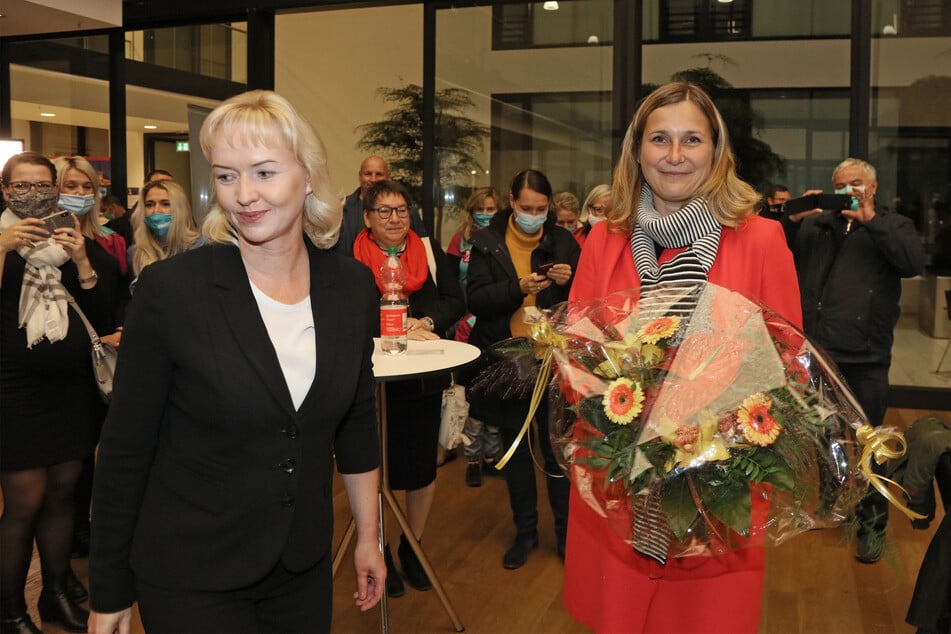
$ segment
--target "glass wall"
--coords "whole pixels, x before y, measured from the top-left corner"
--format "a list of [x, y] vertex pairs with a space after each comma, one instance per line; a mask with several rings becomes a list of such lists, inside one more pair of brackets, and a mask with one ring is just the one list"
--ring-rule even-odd
[[[473, 153], [481, 168], [458, 174], [441, 168], [439, 189], [442, 193], [443, 241], [448, 240], [460, 222], [459, 212], [473, 187], [494, 186], [505, 198], [511, 178], [520, 170], [531, 167], [545, 172], [556, 192], [569, 191], [583, 200], [590, 187], [611, 180], [611, 102], [613, 47], [608, 45], [613, 29], [613, 2], [557, 2], [557, 9], [543, 9], [544, 3], [459, 7], [437, 11], [436, 89], [459, 88], [472, 100], [466, 115], [488, 128], [480, 150]], [[498, 17], [503, 14], [527, 17], [518, 37], [511, 36], [507, 46], [499, 47], [499, 29], [512, 33], [515, 25]], [[587, 45], [590, 37], [597, 36], [599, 45]]]

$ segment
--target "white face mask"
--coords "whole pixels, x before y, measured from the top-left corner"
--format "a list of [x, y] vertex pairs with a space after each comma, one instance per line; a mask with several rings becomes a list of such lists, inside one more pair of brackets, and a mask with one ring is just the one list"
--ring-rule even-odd
[[596, 216], [592, 214], [589, 214], [588, 219], [587, 221], [590, 226], [593, 226], [604, 219], [602, 216]]

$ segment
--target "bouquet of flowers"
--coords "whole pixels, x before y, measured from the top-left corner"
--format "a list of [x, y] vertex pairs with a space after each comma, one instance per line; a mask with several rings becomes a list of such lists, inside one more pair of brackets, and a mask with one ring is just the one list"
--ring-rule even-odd
[[861, 410], [828, 360], [801, 332], [767, 307], [755, 304], [738, 293], [710, 284], [690, 286], [659, 286], [639, 297], [635, 291], [622, 292], [584, 304], [566, 303], [534, 325], [547, 341], [557, 368], [550, 393], [564, 404], [549, 409], [562, 415], [551, 423], [553, 441], [583, 499], [609, 523], [614, 532], [637, 550], [662, 562], [669, 556], [710, 555], [769, 540], [775, 544], [807, 529], [845, 523], [869, 484], [861, 466], [868, 461], [855, 434], [866, 424]]

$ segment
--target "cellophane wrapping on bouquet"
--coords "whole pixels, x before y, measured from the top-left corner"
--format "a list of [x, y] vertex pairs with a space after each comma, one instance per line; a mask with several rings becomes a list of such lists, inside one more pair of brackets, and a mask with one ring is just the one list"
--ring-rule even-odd
[[854, 431], [865, 422], [861, 410], [828, 359], [801, 332], [775, 312], [730, 290], [711, 284], [654, 287], [642, 297], [630, 290], [588, 302], [564, 304], [547, 314], [545, 327], [555, 333], [554, 357], [557, 367], [552, 398], [564, 400], [564, 407], [552, 407], [551, 433], [556, 452], [585, 502], [609, 524], [614, 533], [643, 554], [664, 562], [669, 557], [713, 555], [747, 546], [777, 543], [806, 530], [846, 523], [869, 485], [860, 468], [861, 449]]

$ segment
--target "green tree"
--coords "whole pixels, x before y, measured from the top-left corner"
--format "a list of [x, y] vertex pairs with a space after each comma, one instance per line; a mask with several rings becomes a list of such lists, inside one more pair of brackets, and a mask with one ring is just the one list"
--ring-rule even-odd
[[[671, 81], [683, 81], [697, 85], [705, 90], [715, 103], [723, 118], [729, 134], [732, 148], [737, 160], [737, 171], [740, 177], [759, 191], [764, 191], [769, 184], [786, 173], [786, 160], [773, 151], [770, 145], [755, 137], [754, 132], [763, 125], [763, 117], [753, 109], [747, 98], [736, 90], [727, 80], [711, 69], [698, 67], [684, 70], [671, 76]], [[648, 94], [657, 86], [645, 86], [644, 94]]]
[[[355, 130], [361, 135], [357, 144], [361, 150], [377, 152], [388, 160], [392, 177], [405, 185], [417, 203], [422, 202], [423, 148], [422, 128], [423, 110], [422, 86], [410, 83], [396, 88], [384, 87], [376, 89], [383, 102], [396, 104], [394, 108], [386, 112], [383, 119], [358, 126]], [[465, 112], [475, 106], [467, 90], [456, 88], [446, 88], [435, 91], [435, 122], [434, 139], [438, 179], [436, 194], [437, 207], [435, 211], [437, 232], [441, 224], [443, 190], [453, 185], [460, 185], [467, 182], [473, 170], [484, 171], [476, 155], [482, 152], [490, 129], [465, 116]]]

